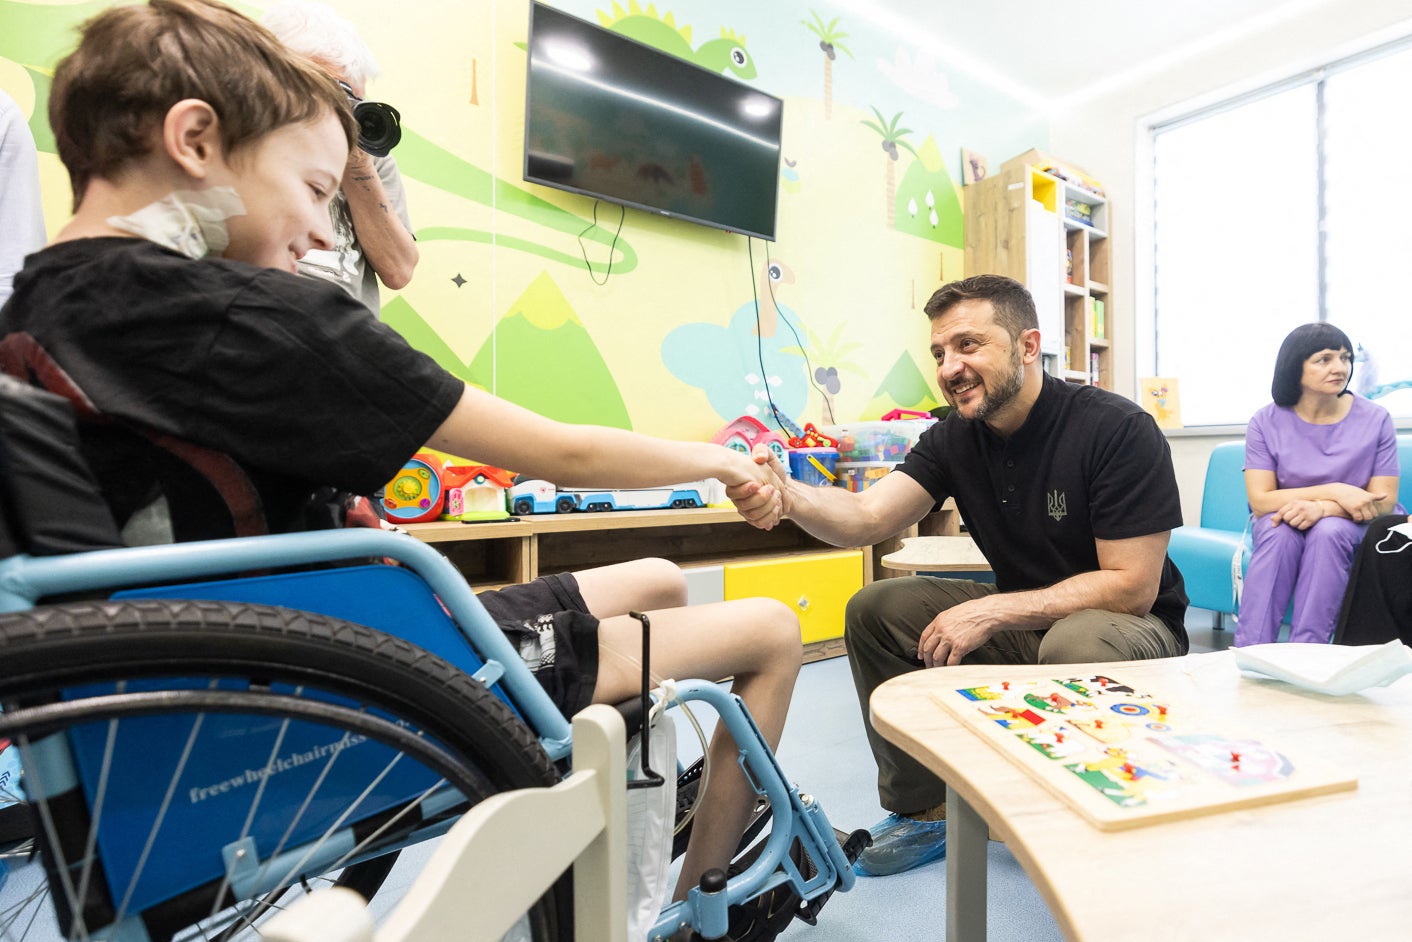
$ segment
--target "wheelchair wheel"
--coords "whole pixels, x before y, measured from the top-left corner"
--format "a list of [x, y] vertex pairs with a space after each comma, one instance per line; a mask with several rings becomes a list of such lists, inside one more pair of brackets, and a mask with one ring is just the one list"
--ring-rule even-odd
[[[405, 641], [337, 619], [269, 606], [205, 601], [152, 600], [71, 604], [0, 616], [0, 734], [18, 745], [24, 764], [22, 785], [34, 820], [39, 862], [12, 868], [0, 894], [0, 938], [87, 938], [98, 933], [150, 939], [256, 939], [261, 917], [322, 881], [338, 880], [368, 895], [386, 878], [388, 854], [443, 833], [466, 808], [500, 790], [554, 784], [560, 777], [533, 735], [497, 697], [458, 669]], [[527, 913], [519, 928], [523, 938], [547, 941], [571, 935], [571, 884], [565, 876]]]

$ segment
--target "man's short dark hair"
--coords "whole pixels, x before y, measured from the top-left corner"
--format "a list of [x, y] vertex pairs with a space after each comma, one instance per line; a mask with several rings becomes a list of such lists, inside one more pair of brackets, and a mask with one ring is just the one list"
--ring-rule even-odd
[[[1342, 330], [1327, 322], [1317, 322], [1298, 326], [1284, 339], [1278, 353], [1271, 386], [1272, 397], [1276, 404], [1283, 406], [1292, 406], [1298, 402], [1303, 391], [1301, 383], [1305, 361], [1310, 357], [1324, 350], [1346, 350], [1352, 353], [1354, 349], [1348, 337]], [[1350, 382], [1352, 377], [1352, 363], [1347, 377]]]
[[186, 98], [207, 102], [218, 115], [221, 143], [228, 158], [278, 127], [312, 121], [330, 112], [339, 118], [351, 146], [357, 132], [346, 95], [330, 75], [285, 48], [270, 32], [233, 9], [211, 0], [151, 0], [146, 4], [116, 6], [96, 15], [82, 26], [80, 45], [56, 67], [48, 111], [59, 155], [70, 175], [76, 210], [93, 177], [113, 179], [126, 163], [150, 151], [152, 128], [160, 126], [171, 107]]
[[1039, 328], [1037, 312], [1030, 292], [1019, 282], [1001, 275], [983, 274], [948, 283], [937, 290], [926, 303], [923, 310], [933, 320], [943, 316], [959, 303], [969, 300], [987, 300], [994, 308], [996, 322], [1004, 327], [1013, 340], [1018, 340], [1023, 330]]

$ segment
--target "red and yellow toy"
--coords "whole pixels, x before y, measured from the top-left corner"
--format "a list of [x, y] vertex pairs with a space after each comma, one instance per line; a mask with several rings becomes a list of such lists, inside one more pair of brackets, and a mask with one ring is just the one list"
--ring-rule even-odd
[[441, 513], [445, 498], [445, 489], [442, 482], [443, 463], [430, 453], [419, 452], [408, 461], [401, 470], [385, 487], [383, 503], [389, 522], [401, 524], [435, 520]]
[[419, 451], [384, 489], [383, 503], [388, 521], [400, 524], [424, 522], [440, 518], [465, 521], [503, 519], [509, 516], [505, 496], [513, 482], [513, 475], [505, 470], [485, 465], [454, 465], [431, 453]]

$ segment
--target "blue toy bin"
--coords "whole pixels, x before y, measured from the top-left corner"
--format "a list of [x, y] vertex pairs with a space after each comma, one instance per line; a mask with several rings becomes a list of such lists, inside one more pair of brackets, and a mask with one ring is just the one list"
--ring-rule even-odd
[[[806, 448], [791, 449], [788, 453], [790, 471], [793, 478], [801, 483], [818, 486], [832, 486], [835, 482], [835, 472], [840, 453], [834, 448], [824, 448], [810, 447]], [[827, 474], [821, 472], [814, 462], [826, 470]]]

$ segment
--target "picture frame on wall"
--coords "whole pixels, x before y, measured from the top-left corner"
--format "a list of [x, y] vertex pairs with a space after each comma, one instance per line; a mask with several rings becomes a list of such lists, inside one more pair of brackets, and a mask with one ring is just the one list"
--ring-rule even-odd
[[961, 150], [962, 176], [963, 185], [970, 185], [985, 179], [988, 171], [987, 161], [984, 156], [963, 147]]
[[1159, 428], [1167, 429], [1182, 428], [1183, 424], [1181, 418], [1178, 380], [1174, 377], [1145, 377], [1140, 379], [1140, 405], [1154, 417]]

